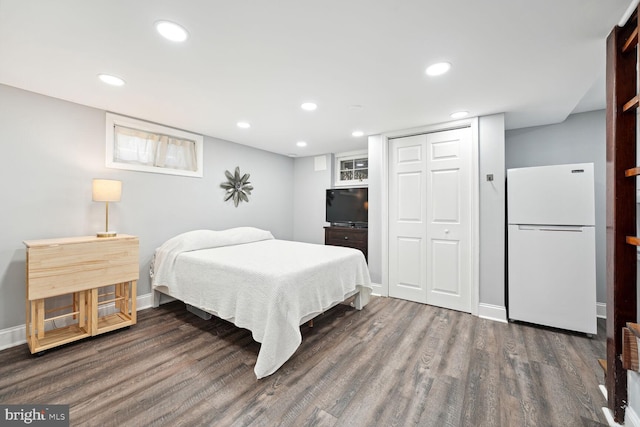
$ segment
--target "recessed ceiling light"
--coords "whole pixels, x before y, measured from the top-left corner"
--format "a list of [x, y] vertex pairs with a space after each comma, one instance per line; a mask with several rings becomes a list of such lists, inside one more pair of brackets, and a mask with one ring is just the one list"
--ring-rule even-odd
[[307, 145], [308, 144], [304, 141], [299, 141], [295, 144], [299, 147], [306, 147]]
[[355, 130], [357, 131], [353, 131], [352, 134], [353, 137], [362, 137], [364, 134], [364, 132], [359, 130]]
[[249, 128], [252, 126], [247, 122], [237, 122], [237, 127], [245, 129]]
[[430, 76], [438, 76], [444, 74], [450, 70], [451, 66], [451, 64], [446, 62], [440, 62], [442, 63], [437, 63], [430, 66], [426, 69], [426, 74]]
[[188, 37], [188, 33], [185, 28], [175, 23], [168, 21], [159, 21], [155, 23], [156, 30], [165, 38], [171, 41], [176, 42], [184, 42]]
[[312, 102], [306, 102], [300, 105], [303, 110], [309, 111], [313, 111], [317, 109], [317, 104], [316, 104]]
[[107, 84], [114, 86], [123, 86], [125, 83], [125, 81], [119, 77], [107, 74], [99, 74], [98, 76], [101, 81]]
[[467, 116], [470, 113], [467, 111], [457, 111], [459, 112], [455, 112], [450, 115], [451, 118], [456, 119], [462, 118]]

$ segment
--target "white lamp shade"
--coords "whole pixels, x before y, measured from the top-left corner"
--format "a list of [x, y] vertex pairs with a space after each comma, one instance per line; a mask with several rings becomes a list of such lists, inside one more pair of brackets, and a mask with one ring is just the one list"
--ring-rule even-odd
[[93, 181], [92, 193], [93, 201], [104, 202], [118, 202], [121, 198], [122, 182], [117, 180], [95, 179]]

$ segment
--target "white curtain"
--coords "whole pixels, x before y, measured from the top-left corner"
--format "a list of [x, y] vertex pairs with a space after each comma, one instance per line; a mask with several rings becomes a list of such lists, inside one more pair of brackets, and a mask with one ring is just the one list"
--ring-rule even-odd
[[114, 161], [166, 168], [193, 171], [197, 170], [196, 147], [196, 142], [191, 140], [178, 138], [170, 135], [149, 132], [117, 125], [114, 128]]

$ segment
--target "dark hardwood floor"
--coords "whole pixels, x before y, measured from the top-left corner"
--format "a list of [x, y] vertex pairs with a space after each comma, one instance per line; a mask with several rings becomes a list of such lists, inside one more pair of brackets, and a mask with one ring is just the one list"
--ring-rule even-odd
[[390, 298], [374, 298], [360, 313], [347, 305], [338, 305], [315, 320], [314, 327], [302, 326], [303, 343], [291, 359], [272, 376], [257, 381], [253, 369], [259, 344], [253, 341], [249, 332], [217, 318], [205, 321], [186, 311], [182, 303], [176, 302], [139, 312], [137, 326], [64, 346], [34, 358], [23, 345], [0, 352], [0, 404], [69, 404], [71, 425], [85, 426], [375, 426], [606, 426], [601, 408], [607, 405], [597, 386], [604, 380], [596, 359], [605, 357], [604, 321], [599, 320], [599, 334], [591, 339], [583, 335], [518, 324], [506, 324], [480, 319], [471, 315]]

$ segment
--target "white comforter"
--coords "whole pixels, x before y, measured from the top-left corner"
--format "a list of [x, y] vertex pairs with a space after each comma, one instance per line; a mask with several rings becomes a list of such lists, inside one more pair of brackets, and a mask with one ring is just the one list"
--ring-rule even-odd
[[222, 231], [200, 230], [182, 234], [168, 241], [157, 249], [153, 269], [153, 287], [189, 304], [214, 314], [252, 332], [253, 339], [262, 343], [254, 370], [258, 379], [272, 374], [290, 358], [301, 343], [300, 324], [341, 301], [356, 291], [360, 291], [363, 305], [367, 303], [371, 290], [371, 282], [366, 262], [362, 253], [356, 249], [277, 240], [267, 231], [246, 227]]

